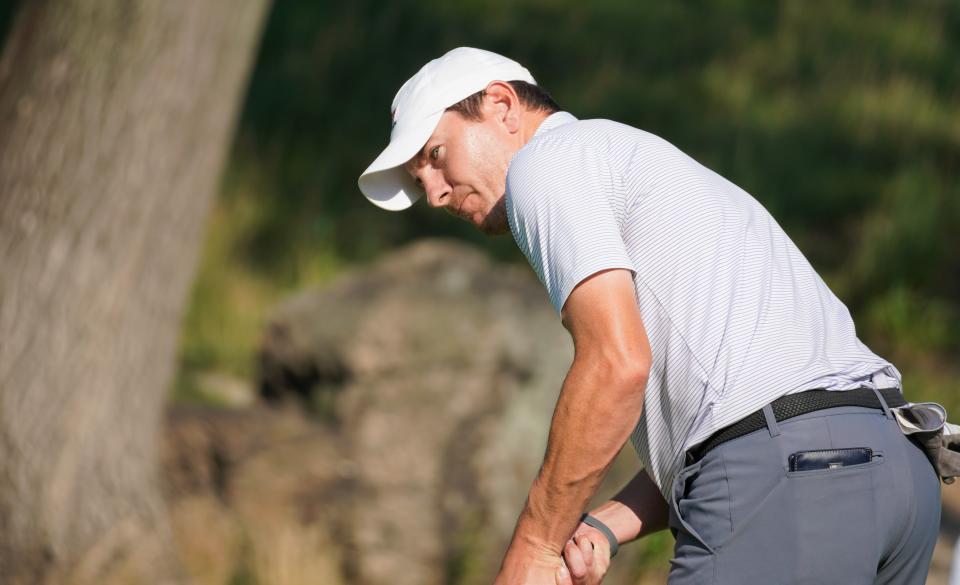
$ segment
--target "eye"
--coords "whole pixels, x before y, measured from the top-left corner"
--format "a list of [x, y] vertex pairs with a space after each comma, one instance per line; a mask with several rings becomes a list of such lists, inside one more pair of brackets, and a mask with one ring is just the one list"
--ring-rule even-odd
[[429, 155], [432, 161], [433, 160], [438, 160], [439, 158], [441, 146], [434, 146], [430, 151]]

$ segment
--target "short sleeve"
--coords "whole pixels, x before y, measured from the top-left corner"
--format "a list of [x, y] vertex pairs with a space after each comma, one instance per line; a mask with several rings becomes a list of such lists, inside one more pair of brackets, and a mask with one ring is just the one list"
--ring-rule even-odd
[[511, 231], [517, 244], [545, 287], [555, 311], [559, 314], [570, 293], [581, 281], [598, 272], [614, 268], [635, 269], [626, 249], [613, 208], [614, 184], [607, 160], [588, 145], [574, 140], [548, 141], [529, 144], [518, 152], [511, 161], [506, 180], [506, 209]]

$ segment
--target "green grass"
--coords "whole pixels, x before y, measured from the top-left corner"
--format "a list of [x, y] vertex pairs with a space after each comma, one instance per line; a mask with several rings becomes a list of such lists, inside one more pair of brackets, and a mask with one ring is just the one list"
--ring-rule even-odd
[[272, 207], [277, 204], [270, 198], [283, 196], [265, 189], [252, 170], [235, 170], [254, 167], [237, 163], [224, 182], [224, 186], [208, 221], [201, 259], [184, 320], [179, 355], [179, 368], [173, 391], [173, 400], [193, 402], [211, 402], [195, 381], [195, 373], [213, 370], [246, 379], [255, 376], [254, 357], [259, 337], [271, 312], [284, 296], [299, 289], [327, 281], [340, 270], [341, 262], [329, 252], [330, 247], [321, 245], [308, 236], [287, 237], [295, 243], [272, 263], [264, 264], [258, 257], [258, 247], [250, 240], [264, 231], [264, 223], [273, 221]]

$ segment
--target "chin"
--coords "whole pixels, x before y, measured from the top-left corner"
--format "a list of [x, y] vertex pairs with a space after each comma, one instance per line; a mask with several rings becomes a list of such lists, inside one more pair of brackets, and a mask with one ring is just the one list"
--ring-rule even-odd
[[494, 236], [503, 235], [509, 232], [509, 226], [505, 215], [500, 215], [492, 211], [491, 213], [487, 214], [479, 224], [475, 224], [481, 232], [487, 235]]
[[505, 199], [501, 197], [482, 218], [479, 223], [474, 222], [480, 231], [488, 235], [494, 236], [506, 234], [510, 232], [506, 211]]

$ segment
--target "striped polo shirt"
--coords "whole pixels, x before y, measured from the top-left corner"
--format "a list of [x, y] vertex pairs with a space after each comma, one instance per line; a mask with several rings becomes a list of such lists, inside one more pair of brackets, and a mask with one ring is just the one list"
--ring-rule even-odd
[[642, 414], [630, 438], [642, 464], [668, 501], [673, 478], [682, 467], [684, 451], [780, 396], [814, 388], [846, 390], [858, 387], [900, 387], [900, 373], [892, 364], [873, 353], [857, 337], [849, 310], [830, 290], [767, 210], [754, 197], [656, 135], [611, 120], [579, 120], [565, 111], [547, 116], [529, 142], [512, 157], [507, 175], [506, 206], [511, 233], [547, 291], [558, 315], [569, 293], [580, 281], [599, 271], [618, 267], [632, 271], [637, 301], [650, 343], [652, 358]]

